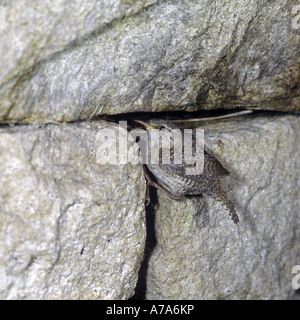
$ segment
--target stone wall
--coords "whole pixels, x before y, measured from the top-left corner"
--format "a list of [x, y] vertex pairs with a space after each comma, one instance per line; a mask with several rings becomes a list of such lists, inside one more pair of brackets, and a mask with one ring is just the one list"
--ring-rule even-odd
[[235, 226], [219, 204], [209, 197], [172, 201], [158, 191], [159, 204], [155, 211], [155, 232], [157, 243], [150, 258], [146, 279], [146, 298], [199, 299], [263, 299], [294, 298], [291, 268], [300, 263], [299, 238], [299, 186], [300, 38], [300, 9], [298, 0], [262, 1], [160, 1], [156, 0], [46, 1], [31, 0], [9, 1], [0, 1], [0, 221], [0, 297], [4, 299], [127, 299], [133, 296], [145, 250], [146, 230], [144, 201], [145, 183], [141, 166], [130, 164], [103, 165], [97, 161], [97, 153], [100, 147], [97, 135], [104, 127], [118, 133], [118, 124], [103, 120], [103, 116], [121, 114], [129, 118], [132, 112], [158, 112], [181, 111], [205, 111], [231, 109], [268, 110], [274, 112], [197, 124], [204, 128], [207, 145], [232, 175], [222, 181], [224, 189], [235, 206], [241, 221]]

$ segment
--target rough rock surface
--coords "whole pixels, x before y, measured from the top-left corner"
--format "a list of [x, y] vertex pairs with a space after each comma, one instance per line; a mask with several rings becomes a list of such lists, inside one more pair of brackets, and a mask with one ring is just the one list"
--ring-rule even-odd
[[147, 284], [147, 299], [280, 299], [293, 298], [294, 290], [291, 284], [293, 276], [292, 267], [299, 264], [300, 258], [299, 242], [300, 234], [299, 228], [300, 220], [300, 181], [299, 177], [300, 159], [300, 117], [283, 116], [247, 119], [225, 121], [203, 125], [208, 145], [225, 167], [231, 172], [231, 176], [223, 180], [223, 187], [228, 197], [233, 201], [240, 218], [238, 225], [233, 224], [223, 207], [213, 199], [205, 196], [199, 199], [192, 198], [185, 201], [170, 200], [167, 196], [159, 192], [159, 207], [155, 213], [156, 217], [155, 221], [157, 245], [149, 261]]
[[[34, 0], [0, 1], [0, 29], [0, 298], [17, 299], [126, 299], [133, 295], [145, 243], [144, 194], [144, 178], [140, 167], [132, 164], [102, 165], [96, 161], [99, 144], [97, 134], [100, 129], [109, 128], [116, 132], [117, 128], [102, 121], [73, 124], [54, 123], [90, 119], [97, 115], [135, 112], [172, 111], [247, 108], [300, 112], [300, 27], [299, 0], [198, 1], [184, 0], [102, 0], [96, 1]], [[147, 285], [147, 298], [200, 299], [260, 298], [264, 299], [293, 297], [291, 268], [300, 263], [299, 240], [300, 187], [299, 182], [299, 117], [287, 115], [271, 117], [251, 117], [205, 124], [206, 137], [211, 149], [232, 174], [223, 181], [223, 187], [239, 213], [241, 223], [234, 225], [220, 205], [210, 198], [188, 199], [184, 202], [171, 200], [159, 193], [160, 206], [156, 213], [156, 228], [157, 246], [149, 262]], [[29, 126], [9, 126], [14, 123], [34, 123]]]
[[97, 151], [101, 146], [97, 141], [98, 131], [106, 127], [116, 131], [116, 126], [99, 123], [66, 124], [60, 125], [51, 124], [41, 128], [33, 126], [0, 127], [0, 295], [2, 299], [124, 299], [133, 296], [141, 260], [144, 254], [145, 236], [144, 195], [144, 180], [140, 166], [126, 165], [102, 165], [97, 162]]
[[297, 0], [264, 1], [258, 0], [238, 1], [146, 1], [76, 1], [71, 3], [59, 0], [51, 1], [21, 1], [4, 2], [7, 28], [0, 30], [0, 56], [2, 60], [0, 68], [0, 122], [45, 122], [50, 120], [69, 121], [105, 113], [111, 114], [138, 111], [197, 110], [202, 109], [246, 107], [299, 112], [300, 104], [299, 72], [300, 68], [300, 31], [293, 28], [294, 7], [299, 4]]

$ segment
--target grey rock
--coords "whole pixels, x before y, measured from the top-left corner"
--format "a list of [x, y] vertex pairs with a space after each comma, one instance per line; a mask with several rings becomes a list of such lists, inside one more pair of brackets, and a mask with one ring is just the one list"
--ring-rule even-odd
[[0, 55], [3, 61], [0, 71], [0, 118], [2, 122], [71, 121], [81, 118], [90, 118], [96, 115], [141, 111], [197, 110], [202, 109], [248, 107], [252, 108], [300, 112], [299, 74], [300, 62], [300, 31], [293, 28], [293, 20], [298, 18], [292, 12], [298, 0], [262, 1], [256, 0], [235, 2], [229, 1], [216, 2], [206, 1], [119, 1], [115, 7], [113, 1], [85, 2], [76, 2], [71, 6], [59, 1], [44, 2], [38, 6], [34, 0], [6, 3], [8, 28], [1, 31]]
[[170, 200], [166, 194], [158, 192], [159, 207], [155, 213], [156, 217], [155, 222], [157, 244], [149, 261], [147, 280], [147, 299], [281, 299], [294, 298], [295, 291], [292, 286], [292, 267], [299, 264], [300, 258], [299, 242], [300, 236], [299, 226], [300, 220], [300, 181], [299, 177], [300, 159], [299, 133], [300, 121], [299, 117], [285, 116], [276, 116], [222, 121], [198, 125], [204, 129], [207, 144], [231, 175], [223, 180], [223, 188], [227, 195], [233, 202], [241, 221], [236, 225], [232, 222], [223, 207], [210, 197], [192, 198], [181, 201]]
[[[67, 114], [76, 111], [79, 105], [71, 107], [71, 99], [64, 106], [65, 110], [59, 110], [60, 117], [50, 115], [54, 100], [60, 100], [62, 94], [65, 89], [59, 84], [47, 88], [41, 83], [32, 82], [35, 74], [39, 73], [40, 67], [52, 61], [57, 61], [56, 67], [63, 68], [62, 62], [59, 57], [68, 51], [72, 51], [94, 33], [101, 32], [114, 21], [135, 14], [140, 10], [156, 2], [156, 0], [141, 0], [137, 1], [125, 0], [105, 0], [97, 1], [89, 0], [84, 2], [76, 0], [72, 2], [56, 0], [54, 1], [23, 0], [19, 1], [0, 1], [0, 9], [4, 8], [5, 23], [0, 25], [6, 28], [0, 28], [0, 56], [2, 62], [0, 68], [0, 93], [2, 97], [0, 103], [0, 116], [1, 120], [30, 122], [35, 120], [46, 121], [45, 113], [52, 119], [75, 119]], [[37, 106], [35, 102], [42, 100], [36, 96], [35, 89], [46, 95], [48, 100], [53, 102], [49, 105]], [[76, 68], [81, 68], [83, 62], [68, 61], [68, 71], [74, 70], [67, 77], [71, 77]], [[20, 96], [21, 92], [27, 84], [35, 86], [27, 98]], [[67, 86], [73, 85], [68, 81]], [[26, 106], [22, 110], [24, 101]], [[18, 103], [22, 100], [21, 105]]]
[[0, 27], [1, 37], [0, 49], [2, 61], [0, 68], [0, 82], [5, 83], [11, 81], [15, 83], [14, 77], [19, 78], [23, 75], [30, 74], [35, 67], [43, 60], [52, 59], [54, 55], [64, 50], [76, 42], [86, 38], [92, 33], [103, 29], [109, 24], [116, 20], [135, 14], [140, 10], [156, 2], [156, 0], [144, 0], [140, 1], [124, 0], [104, 0], [96, 1], [88, 0], [83, 2], [78, 0], [71, 2], [57, 0], [53, 1], [24, 0], [16, 1], [6, 1], [0, 0], [1, 9], [4, 8], [4, 15], [5, 21], [1, 23]]
[[145, 240], [144, 194], [145, 184], [140, 166], [129, 164], [102, 165], [98, 160], [97, 153], [104, 146], [99, 143], [98, 134], [104, 128], [117, 132], [117, 126], [103, 122], [94, 123], [68, 124], [59, 125], [51, 124], [44, 127], [28, 126], [4, 127], [0, 128], [0, 275], [0, 298], [5, 299], [126, 299], [133, 295], [144, 250]]

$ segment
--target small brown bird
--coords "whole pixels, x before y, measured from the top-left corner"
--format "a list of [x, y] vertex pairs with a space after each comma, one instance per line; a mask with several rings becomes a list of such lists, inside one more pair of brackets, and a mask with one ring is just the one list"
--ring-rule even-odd
[[[220, 178], [230, 175], [229, 173], [215, 157], [204, 147], [204, 156], [203, 171], [199, 174], [192, 175], [186, 173], [187, 169], [195, 165], [185, 159], [182, 151], [182, 161], [178, 165], [174, 160], [174, 142], [176, 138], [176, 134], [179, 134], [182, 140], [181, 131], [173, 124], [167, 121], [154, 119], [146, 122], [135, 120], [147, 129], [149, 146], [152, 138], [152, 147], [155, 140], [153, 132], [159, 132], [162, 137], [166, 134], [172, 132], [173, 138], [170, 145], [170, 163], [165, 163], [160, 160], [159, 163], [152, 163], [148, 161], [143, 166], [147, 182], [146, 205], [150, 203], [149, 186], [152, 186], [168, 194], [173, 199], [178, 200], [185, 196], [196, 196], [204, 193], [218, 200], [227, 210], [234, 223], [238, 223], [239, 219], [232, 202], [228, 200], [220, 185]], [[159, 156], [161, 157], [163, 153], [163, 146], [158, 139], [156, 143], [159, 150]], [[147, 169], [152, 173], [156, 181], [153, 181], [148, 172]], [[195, 148], [196, 141], [193, 136], [192, 148]], [[202, 159], [203, 162], [203, 154]]]

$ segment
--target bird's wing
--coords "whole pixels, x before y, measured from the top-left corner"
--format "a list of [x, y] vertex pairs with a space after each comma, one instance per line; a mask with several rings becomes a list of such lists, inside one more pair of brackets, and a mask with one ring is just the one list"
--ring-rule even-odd
[[199, 175], [201, 176], [201, 175], [208, 179], [209, 178], [214, 179], [212, 178], [216, 178], [220, 179], [221, 177], [230, 175], [230, 174], [222, 165], [217, 159], [206, 150], [204, 152], [204, 165], [203, 174]]
[[[189, 179], [197, 181], [210, 180], [218, 180], [223, 177], [231, 174], [222, 166], [222, 165], [219, 161], [206, 150], [204, 152], [204, 165], [202, 173], [198, 174], [194, 174], [189, 173], [197, 164], [186, 164], [183, 160], [183, 164], [161, 164], [160, 166], [162, 170], [169, 174], [183, 176], [188, 176]], [[188, 173], [188, 168], [190, 169]]]

